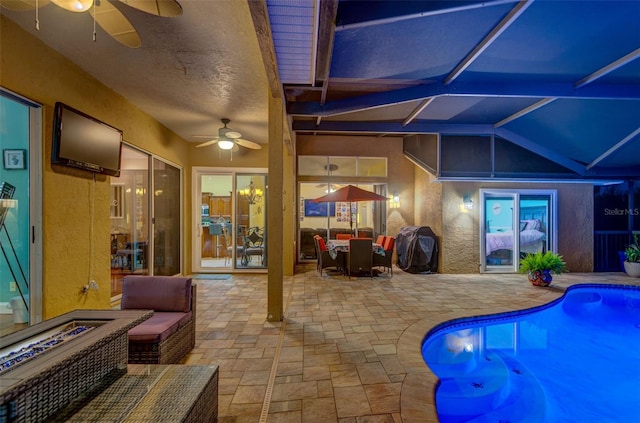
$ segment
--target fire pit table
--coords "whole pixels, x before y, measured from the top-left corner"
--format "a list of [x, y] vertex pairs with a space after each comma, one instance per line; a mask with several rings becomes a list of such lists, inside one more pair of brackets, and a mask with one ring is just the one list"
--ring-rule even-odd
[[77, 310], [37, 324], [1, 338], [0, 353], [0, 421], [13, 422], [36, 422], [45, 421], [76, 399], [99, 386], [110, 378], [121, 376], [127, 372], [128, 352], [128, 330], [153, 315], [151, 310]]

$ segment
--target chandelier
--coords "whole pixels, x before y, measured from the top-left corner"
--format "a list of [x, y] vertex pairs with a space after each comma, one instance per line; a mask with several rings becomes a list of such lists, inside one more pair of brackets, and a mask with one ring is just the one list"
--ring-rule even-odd
[[262, 202], [263, 194], [263, 190], [259, 188], [256, 188], [252, 178], [249, 184], [246, 188], [239, 190], [240, 195], [245, 196], [251, 206], [252, 205]]

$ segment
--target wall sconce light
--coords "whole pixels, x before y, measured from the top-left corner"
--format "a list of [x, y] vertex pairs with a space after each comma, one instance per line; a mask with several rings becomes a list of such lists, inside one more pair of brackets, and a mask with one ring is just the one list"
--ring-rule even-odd
[[472, 210], [474, 206], [473, 202], [470, 195], [467, 194], [463, 196], [463, 208], [467, 210]]
[[263, 190], [256, 187], [252, 178], [249, 184], [246, 188], [239, 190], [240, 195], [244, 196], [247, 198], [250, 205], [254, 205], [258, 203], [262, 202], [263, 194]]
[[389, 199], [389, 207], [393, 209], [396, 208], [400, 208], [400, 200], [399, 195], [395, 194]]

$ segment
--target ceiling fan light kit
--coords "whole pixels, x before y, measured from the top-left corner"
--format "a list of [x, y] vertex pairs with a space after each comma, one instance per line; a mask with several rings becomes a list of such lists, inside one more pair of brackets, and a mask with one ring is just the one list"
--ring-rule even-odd
[[69, 11], [74, 12], [84, 12], [90, 9], [93, 5], [93, 0], [52, 0], [53, 3], [62, 8]]
[[[76, 13], [81, 13], [93, 8], [94, 29], [92, 41], [96, 41], [95, 25], [99, 25], [104, 31], [114, 39], [124, 45], [131, 48], [137, 48], [141, 46], [140, 38], [136, 30], [122, 12], [107, 0], [3, 0], [0, 5], [6, 9], [19, 11], [36, 10], [35, 28], [39, 30], [38, 8], [47, 5], [50, 1], [62, 9]], [[120, 0], [120, 2], [146, 13], [162, 17], [172, 17], [182, 15], [182, 8], [176, 0]]]
[[223, 150], [230, 150], [234, 147], [235, 143], [233, 141], [226, 139], [222, 139], [218, 141], [218, 147]]
[[247, 140], [241, 138], [242, 134], [227, 127], [230, 121], [231, 120], [227, 118], [220, 119], [224, 126], [218, 129], [218, 137], [214, 137], [199, 135], [194, 135], [194, 137], [213, 138], [196, 146], [196, 148], [199, 148], [217, 144], [220, 150], [232, 150], [237, 151], [239, 146], [251, 149], [258, 150], [262, 148], [260, 144]]

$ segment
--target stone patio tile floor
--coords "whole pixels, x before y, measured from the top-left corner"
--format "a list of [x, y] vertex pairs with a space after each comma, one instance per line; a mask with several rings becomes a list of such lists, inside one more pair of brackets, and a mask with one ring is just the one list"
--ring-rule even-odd
[[437, 380], [422, 359], [420, 346], [425, 334], [437, 324], [455, 318], [528, 308], [549, 302], [562, 295], [569, 285], [584, 283], [640, 284], [640, 280], [621, 273], [564, 274], [556, 277], [549, 288], [532, 287], [522, 274], [471, 274], [461, 275], [439, 274], [410, 274], [395, 268], [393, 276], [382, 274], [374, 278], [348, 278], [335, 274], [321, 276], [314, 270], [305, 271], [284, 279], [284, 322], [267, 322], [267, 275], [235, 275], [225, 280], [198, 280], [198, 300], [196, 346], [182, 363], [189, 364], [219, 364], [219, 423], [270, 422], [374, 423], [401, 422], [438, 422], [432, 396]]

